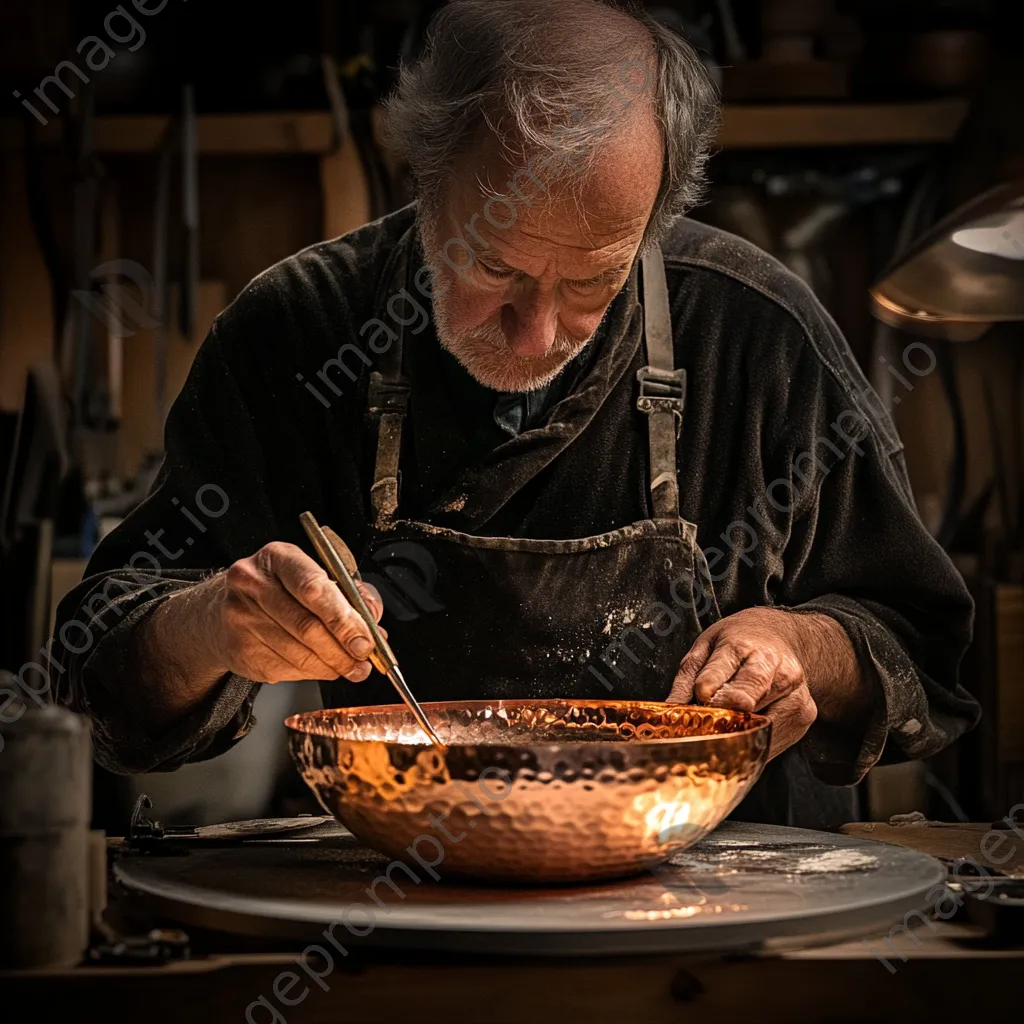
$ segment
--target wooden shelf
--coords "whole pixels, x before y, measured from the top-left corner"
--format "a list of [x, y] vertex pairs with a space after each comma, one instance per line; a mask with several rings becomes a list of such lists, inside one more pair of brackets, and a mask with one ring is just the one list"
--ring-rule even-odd
[[953, 139], [967, 115], [969, 105], [966, 100], [954, 99], [926, 102], [885, 104], [726, 105], [719, 143], [724, 149], [943, 143]]
[[[326, 112], [298, 112], [200, 115], [197, 125], [197, 141], [200, 153], [208, 155], [272, 155], [325, 154], [332, 150], [334, 136], [331, 116]], [[94, 130], [94, 144], [97, 151], [106, 154], [151, 152], [157, 149], [169, 122], [167, 115], [117, 115], [96, 118]], [[4, 119], [0, 121], [0, 150], [18, 149], [22, 143], [22, 128], [16, 120]], [[38, 136], [43, 143], [57, 143], [60, 137], [60, 123], [53, 119], [48, 125], [39, 129]]]
[[[719, 142], [723, 149], [743, 149], [859, 145], [920, 144], [950, 142], [966, 117], [968, 102], [956, 99], [900, 104], [727, 105]], [[204, 115], [198, 118], [198, 144], [201, 153], [209, 155], [253, 155], [326, 154], [332, 150], [334, 136], [331, 118], [327, 111]], [[165, 116], [120, 116], [97, 117], [94, 142], [99, 153], [143, 153], [155, 150], [169, 121]], [[21, 148], [22, 131], [17, 119], [0, 119], [0, 151]], [[39, 132], [44, 143], [59, 141], [60, 122], [53, 120]]]

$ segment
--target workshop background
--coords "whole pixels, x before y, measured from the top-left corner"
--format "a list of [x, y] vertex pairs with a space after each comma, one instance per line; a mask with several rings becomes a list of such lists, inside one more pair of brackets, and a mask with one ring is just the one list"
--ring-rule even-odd
[[[48, 641], [58, 600], [78, 581], [95, 542], [141, 500], [161, 460], [162, 421], [212, 320], [257, 273], [306, 245], [337, 236], [410, 201], [408, 176], [380, 141], [382, 105], [401, 61], [415, 57], [436, 2], [407, 0], [293, 0], [284, 7], [248, 8], [220, 0], [46, 0], [7, 0], [0, 15], [0, 666], [14, 672]], [[909, 340], [871, 318], [868, 289], [906, 246], [948, 212], [993, 186], [1024, 177], [1024, 21], [1019, 0], [680, 0], [646, 6], [702, 50], [727, 102], [709, 202], [691, 215], [751, 239], [808, 281], [839, 324], [886, 405], [893, 405], [922, 519], [955, 558], [978, 601], [976, 636], [962, 679], [985, 707], [982, 727], [933, 762], [875, 769], [865, 786], [869, 818], [919, 810], [936, 819], [990, 821], [1024, 792], [1024, 325], [1001, 324], [970, 344], [934, 342], [935, 371], [900, 379], [890, 370]], [[250, 738], [223, 757], [170, 774], [121, 779], [96, 770], [94, 825], [120, 835], [135, 797], [146, 792], [165, 821], [194, 824], [314, 809], [288, 764], [282, 718], [319, 702], [314, 684], [266, 686], [257, 703], [258, 726]]]

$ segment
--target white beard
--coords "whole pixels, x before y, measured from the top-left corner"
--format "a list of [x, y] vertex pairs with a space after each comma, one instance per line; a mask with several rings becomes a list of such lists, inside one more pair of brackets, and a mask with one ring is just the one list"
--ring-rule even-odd
[[551, 348], [543, 355], [533, 358], [522, 357], [511, 351], [504, 333], [497, 323], [488, 323], [459, 332], [452, 330], [443, 309], [435, 301], [435, 319], [438, 337], [443, 348], [453, 355], [472, 377], [485, 387], [501, 392], [527, 392], [541, 388], [554, 379], [567, 363], [582, 351], [591, 339], [577, 340], [559, 328]]

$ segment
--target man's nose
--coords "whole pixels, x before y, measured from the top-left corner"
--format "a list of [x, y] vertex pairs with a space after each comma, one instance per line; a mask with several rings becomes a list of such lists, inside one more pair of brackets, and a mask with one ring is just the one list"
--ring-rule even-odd
[[510, 348], [517, 355], [524, 358], [538, 358], [546, 354], [553, 344], [557, 333], [558, 325], [557, 311], [552, 296], [534, 287], [527, 293], [521, 294], [503, 306], [501, 312], [501, 326]]

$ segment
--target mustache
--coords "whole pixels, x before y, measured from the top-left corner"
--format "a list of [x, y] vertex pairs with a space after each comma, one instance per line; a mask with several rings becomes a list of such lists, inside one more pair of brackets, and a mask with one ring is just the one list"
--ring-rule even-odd
[[580, 339], [559, 328], [548, 351], [537, 357], [524, 357], [513, 352], [503, 331], [497, 323], [489, 322], [442, 339], [443, 345], [457, 357], [482, 384], [495, 390], [506, 392], [534, 390], [550, 382], [570, 359], [580, 353], [590, 339]]
[[463, 331], [458, 337], [458, 340], [491, 347], [525, 366], [535, 365], [546, 360], [553, 354], [563, 355], [578, 351], [589, 339], [578, 339], [562, 328], [558, 328], [551, 346], [543, 355], [535, 357], [519, 356], [511, 350], [507, 337], [498, 323], [491, 322]]

